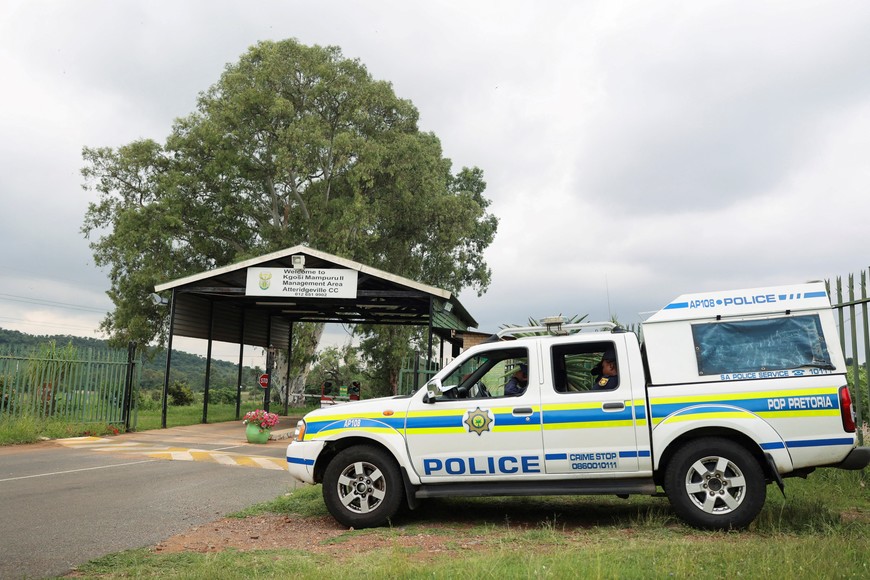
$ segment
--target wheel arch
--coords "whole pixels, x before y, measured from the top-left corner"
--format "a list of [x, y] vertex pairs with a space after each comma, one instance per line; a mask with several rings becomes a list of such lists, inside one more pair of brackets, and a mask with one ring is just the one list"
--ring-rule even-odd
[[722, 438], [735, 442], [744, 448], [755, 458], [762, 470], [768, 483], [777, 480], [777, 474], [773, 472], [773, 468], [765, 456], [765, 452], [754, 439], [742, 431], [728, 427], [720, 426], [707, 426], [686, 431], [668, 443], [661, 453], [657, 462], [657, 467], [653, 474], [656, 485], [663, 485], [665, 474], [673, 457], [680, 448], [692, 441], [704, 438]]
[[714, 405], [700, 405], [684, 408], [664, 418], [653, 427], [652, 433], [654, 474], [657, 484], [661, 485], [668, 462], [676, 451], [689, 441], [704, 437], [721, 437], [735, 441], [749, 451], [759, 462], [766, 478], [771, 481], [778, 479], [779, 474], [788, 474], [794, 470], [794, 465], [784, 440], [772, 425], [757, 415], [738, 407], [718, 404]]
[[367, 446], [379, 449], [391, 456], [396, 463], [397, 467], [401, 468], [403, 463], [391, 447], [382, 441], [373, 438], [362, 436], [348, 436], [327, 442], [317, 459], [314, 466], [313, 477], [315, 483], [322, 483], [324, 474], [328, 466], [337, 454], [345, 449], [355, 446]]

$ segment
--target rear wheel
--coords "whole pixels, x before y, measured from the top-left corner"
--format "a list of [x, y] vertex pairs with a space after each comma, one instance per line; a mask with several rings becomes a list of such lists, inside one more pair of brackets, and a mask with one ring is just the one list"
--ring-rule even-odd
[[739, 444], [721, 438], [706, 438], [690, 442], [678, 450], [668, 465], [665, 477], [665, 490], [674, 509], [681, 518], [692, 526], [705, 529], [726, 529], [743, 528], [749, 525], [762, 509], [766, 496], [766, 484], [761, 467], [755, 457]]
[[331, 461], [324, 474], [322, 491], [325, 503], [332, 516], [341, 523], [349, 527], [360, 528], [381, 526], [398, 512], [404, 496], [403, 486], [399, 470], [393, 457], [379, 449], [367, 446], [355, 446], [342, 451]]

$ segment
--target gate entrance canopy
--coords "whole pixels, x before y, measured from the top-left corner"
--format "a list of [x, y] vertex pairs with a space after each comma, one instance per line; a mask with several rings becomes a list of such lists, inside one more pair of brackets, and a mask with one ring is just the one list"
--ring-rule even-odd
[[292, 322], [309, 322], [429, 326], [432, 332], [446, 341], [456, 343], [456, 334], [478, 325], [452, 293], [353, 261], [301, 245], [155, 286], [157, 293], [172, 290], [172, 335], [264, 347], [289, 348], [289, 327]]
[[[294, 322], [428, 326], [428, 353], [431, 362], [433, 334], [453, 345], [453, 352], [457, 354], [462, 344], [462, 333], [477, 323], [451, 292], [430, 286], [347, 259], [301, 245], [155, 286], [157, 293], [171, 291], [169, 344], [164, 385], [162, 426], [166, 427], [167, 399], [173, 336], [181, 336], [208, 340], [208, 350], [202, 422], [207, 422], [207, 411], [212, 341], [240, 344], [239, 383], [242, 371], [242, 351], [245, 345], [287, 351], [289, 358]], [[271, 383], [264, 396], [265, 410], [269, 408]], [[239, 417], [240, 392], [237, 396], [236, 413]]]

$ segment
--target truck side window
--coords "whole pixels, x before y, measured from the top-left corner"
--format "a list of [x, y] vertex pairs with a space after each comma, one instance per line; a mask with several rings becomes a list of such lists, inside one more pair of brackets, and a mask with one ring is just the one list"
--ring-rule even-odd
[[[525, 392], [528, 382], [519, 380], [522, 369], [528, 374], [528, 352], [526, 348], [513, 347], [486, 351], [468, 359], [442, 380], [443, 399], [474, 399], [491, 397], [518, 396]], [[510, 392], [504, 392], [507, 386]]]
[[553, 366], [554, 390], [560, 393], [569, 393], [584, 392], [596, 390], [612, 390], [618, 388], [618, 363], [616, 359], [614, 343], [610, 342], [562, 344], [552, 346], [551, 357]]
[[699, 375], [715, 375], [733, 373], [744, 373], [813, 367], [832, 370], [833, 366], [826, 343], [819, 316], [809, 315], [768, 319], [719, 322], [691, 325], [699, 371]]

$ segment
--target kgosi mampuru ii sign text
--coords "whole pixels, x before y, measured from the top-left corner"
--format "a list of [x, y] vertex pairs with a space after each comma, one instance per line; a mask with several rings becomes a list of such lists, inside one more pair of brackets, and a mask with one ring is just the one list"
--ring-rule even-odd
[[253, 296], [274, 296], [312, 298], [357, 298], [357, 271], [349, 269], [303, 269], [281, 268], [247, 268], [246, 295]]

